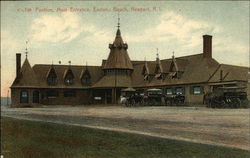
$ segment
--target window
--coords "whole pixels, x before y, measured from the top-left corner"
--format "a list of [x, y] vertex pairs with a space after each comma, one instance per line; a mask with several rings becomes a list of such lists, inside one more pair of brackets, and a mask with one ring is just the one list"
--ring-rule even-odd
[[29, 98], [28, 93], [27, 91], [21, 91], [20, 94], [20, 103], [28, 103], [29, 102]]
[[68, 91], [64, 91], [64, 97], [76, 97], [76, 91], [70, 90], [66, 90]]
[[39, 91], [34, 91], [33, 94], [33, 103], [39, 103]]
[[82, 84], [85, 85], [90, 85], [91, 83], [90, 77], [88, 76], [84, 76], [82, 79]]
[[67, 85], [72, 85], [73, 83], [74, 76], [72, 71], [69, 69], [67, 72], [66, 77], [65, 75], [64, 83]]
[[171, 88], [167, 88], [166, 91], [167, 96], [168, 95], [172, 95], [173, 93], [173, 89]]
[[65, 78], [65, 84], [68, 85], [72, 85], [73, 83], [73, 78], [69, 77], [67, 78]]
[[191, 94], [202, 94], [203, 92], [203, 87], [199, 86], [195, 86], [191, 88]]
[[181, 94], [184, 94], [184, 88], [182, 87], [177, 87], [176, 89], [176, 93], [177, 95], [179, 94], [183, 95]]
[[47, 78], [47, 82], [49, 86], [50, 84], [52, 86], [57, 84], [57, 76], [54, 68], [51, 68], [49, 74]]
[[48, 83], [48, 85], [56, 85], [57, 81], [57, 78], [53, 77], [48, 77], [47, 81]]
[[89, 72], [87, 68], [86, 69], [81, 76], [81, 83], [84, 85], [90, 85], [91, 83], [91, 77]]
[[58, 91], [54, 90], [50, 90], [46, 92], [47, 98], [54, 98], [58, 97]]

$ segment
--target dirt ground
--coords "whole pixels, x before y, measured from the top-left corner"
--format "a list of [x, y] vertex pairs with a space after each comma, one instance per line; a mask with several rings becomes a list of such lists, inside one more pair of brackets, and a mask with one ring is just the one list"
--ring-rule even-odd
[[7, 116], [22, 119], [42, 121], [73, 125], [119, 131], [142, 134], [166, 138], [182, 140], [201, 143], [226, 146], [250, 150], [250, 113], [249, 109], [210, 109], [203, 107], [135, 107], [113, 106], [79, 106], [77, 107], [63, 106], [36, 108], [5, 108], [1, 111], [2, 116]]

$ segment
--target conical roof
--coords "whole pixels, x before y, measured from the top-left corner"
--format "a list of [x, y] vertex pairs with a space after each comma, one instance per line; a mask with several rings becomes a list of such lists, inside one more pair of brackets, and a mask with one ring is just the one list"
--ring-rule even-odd
[[12, 86], [12, 87], [15, 86], [23, 86], [27, 87], [38, 86], [39, 84], [38, 79], [37, 81], [37, 77], [34, 71], [31, 67], [29, 62], [27, 58], [26, 58], [21, 68], [20, 75], [20, 77], [15, 80]]
[[133, 69], [133, 67], [130, 59], [127, 52], [127, 48], [128, 48], [127, 44], [123, 42], [121, 35], [120, 29], [118, 28], [115, 39], [113, 43], [109, 45], [110, 51], [110, 53], [106, 62], [104, 66], [104, 69]]

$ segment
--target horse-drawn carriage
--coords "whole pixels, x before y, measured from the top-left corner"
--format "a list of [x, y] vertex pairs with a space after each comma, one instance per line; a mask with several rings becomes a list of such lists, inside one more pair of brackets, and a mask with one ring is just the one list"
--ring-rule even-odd
[[185, 96], [180, 94], [172, 95], [165, 95], [162, 90], [163, 89], [155, 89], [157, 88], [148, 89], [143, 93], [141, 93], [137, 91], [133, 88], [127, 88], [122, 90], [123, 95], [121, 98], [121, 103], [125, 104], [127, 106], [133, 106], [138, 105], [142, 106], [146, 105], [153, 106], [158, 105], [156, 106], [163, 105], [178, 105], [183, 104], [185, 100]]
[[130, 87], [122, 90], [123, 96], [121, 98], [121, 103], [125, 104], [127, 106], [142, 105], [143, 103], [143, 96], [133, 88]]
[[165, 104], [168, 105], [183, 105], [185, 101], [185, 96], [181, 94], [176, 94], [174, 95], [166, 95], [165, 98]]
[[144, 105], [163, 105], [165, 104], [164, 97], [162, 90], [163, 89], [149, 89], [145, 92], [147, 93], [144, 95], [143, 101]]
[[236, 108], [249, 107], [249, 102], [247, 98], [247, 93], [243, 90], [247, 87], [243, 87], [235, 86], [233, 87], [220, 87], [215, 90], [214, 91], [214, 92], [207, 93], [204, 97], [204, 103], [207, 104], [207, 107], [214, 108]]

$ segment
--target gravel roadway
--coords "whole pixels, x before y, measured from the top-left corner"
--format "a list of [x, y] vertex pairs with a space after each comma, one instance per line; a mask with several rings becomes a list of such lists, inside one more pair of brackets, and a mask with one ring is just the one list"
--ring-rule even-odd
[[203, 107], [168, 107], [164, 106], [152, 107], [135, 107], [113, 106], [108, 106], [95, 105], [91, 106], [45, 106], [41, 108], [2, 108], [1, 115], [21, 119], [39, 121], [49, 122], [101, 129], [149, 135], [158, 137], [188, 141], [193, 142], [238, 148], [248, 150], [250, 151], [250, 113], [249, 109], [210, 109]]

